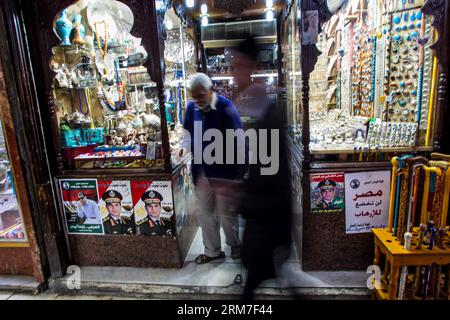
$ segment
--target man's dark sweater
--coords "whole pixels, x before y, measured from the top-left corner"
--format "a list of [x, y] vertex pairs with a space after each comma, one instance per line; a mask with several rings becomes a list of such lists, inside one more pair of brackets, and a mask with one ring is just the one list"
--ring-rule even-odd
[[[196, 183], [197, 179], [202, 172], [209, 178], [230, 179], [238, 179], [242, 177], [244, 169], [242, 165], [232, 164], [226, 164], [226, 129], [243, 129], [242, 123], [238, 111], [231, 101], [222, 96], [218, 95], [213, 107], [212, 105], [207, 112], [203, 111], [193, 102], [189, 102], [187, 108], [184, 119], [184, 128], [189, 131], [191, 138], [191, 150], [195, 158], [197, 153], [195, 146], [196, 141], [202, 141], [202, 146], [201, 150], [202, 154], [205, 149], [211, 142], [204, 142], [201, 137], [196, 137], [194, 133], [194, 123], [198, 121], [202, 126], [202, 133], [209, 129], [217, 129], [222, 133], [224, 149], [223, 152], [223, 164], [205, 164], [207, 163], [198, 164], [194, 163], [192, 168], [193, 172], [194, 183]], [[235, 146], [235, 156], [236, 154], [236, 144]]]

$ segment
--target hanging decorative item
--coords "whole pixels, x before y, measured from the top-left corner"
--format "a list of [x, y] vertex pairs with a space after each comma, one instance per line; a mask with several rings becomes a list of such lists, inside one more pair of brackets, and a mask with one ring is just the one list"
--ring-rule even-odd
[[86, 31], [84, 26], [82, 23], [82, 17], [80, 14], [76, 14], [74, 18], [73, 25], [73, 41], [72, 39], [73, 44], [81, 46], [85, 44], [85, 40], [84, 39]]

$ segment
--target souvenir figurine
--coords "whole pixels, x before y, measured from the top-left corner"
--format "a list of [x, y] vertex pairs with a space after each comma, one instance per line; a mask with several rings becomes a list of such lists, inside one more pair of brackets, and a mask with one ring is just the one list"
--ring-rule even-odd
[[70, 36], [72, 29], [73, 26], [71, 21], [67, 18], [68, 13], [67, 9], [66, 9], [61, 12], [60, 16], [56, 22], [56, 26], [55, 30], [57, 34], [60, 38], [61, 40], [60, 45], [63, 46], [70, 46], [71, 44], [70, 40]]
[[74, 18], [73, 25], [73, 38], [72, 42], [76, 45], [80, 45], [81, 46], [85, 44], [84, 35], [85, 37], [85, 28], [83, 24], [81, 23], [82, 17], [80, 14], [76, 14]]

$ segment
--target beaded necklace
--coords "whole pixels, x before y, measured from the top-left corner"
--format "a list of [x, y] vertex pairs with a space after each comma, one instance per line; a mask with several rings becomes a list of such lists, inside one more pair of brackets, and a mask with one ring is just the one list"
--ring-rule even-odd
[[[104, 60], [108, 49], [108, 38], [109, 34], [107, 26], [109, 26], [105, 23], [104, 19], [103, 21], [97, 22], [94, 23], [95, 35], [98, 49], [101, 55], [103, 60]], [[104, 45], [102, 49], [101, 45], [101, 40], [98, 31], [97, 24], [104, 24], [104, 35], [103, 39], [104, 41]]]
[[81, 93], [80, 91], [82, 90], [76, 90], [78, 91], [79, 101], [79, 107], [80, 113], [82, 113], [84, 115], [88, 115], [90, 111], [90, 108], [88, 99], [87, 94], [85, 89], [84, 93], [84, 98], [87, 110], [86, 111], [86, 112], [83, 111], [82, 100]]

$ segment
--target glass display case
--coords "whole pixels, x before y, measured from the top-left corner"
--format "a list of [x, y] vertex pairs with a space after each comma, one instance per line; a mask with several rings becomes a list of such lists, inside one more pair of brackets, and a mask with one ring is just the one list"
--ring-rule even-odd
[[176, 167], [186, 159], [178, 157], [184, 135], [183, 125], [183, 116], [187, 106], [188, 100], [189, 80], [190, 76], [196, 72], [195, 37], [194, 29], [187, 24], [178, 16], [173, 7], [166, 12], [164, 21], [167, 37], [165, 41], [165, 46], [164, 57], [166, 66], [164, 87], [165, 107], [165, 112], [168, 128], [171, 153], [171, 161], [172, 167]]
[[141, 45], [141, 39], [132, 36], [130, 32], [134, 23], [133, 13], [124, 3], [111, 1], [80, 1], [63, 10], [55, 20], [53, 27], [61, 42], [52, 49], [53, 55], [50, 62], [50, 68], [54, 73], [53, 88], [57, 119], [65, 168], [71, 169], [163, 167], [161, 128], [161, 117], [156, 86], [144, 64], [149, 55]]
[[[319, 0], [287, 1], [283, 26], [283, 48], [286, 89], [287, 124], [292, 138], [290, 149], [292, 184], [296, 196], [297, 217], [300, 221], [295, 227], [303, 270], [362, 270], [373, 262], [371, 255], [373, 242], [370, 229], [384, 226], [388, 216], [387, 197], [377, 202], [358, 202], [358, 198], [349, 196], [365, 187], [374, 187], [366, 194], [378, 196], [389, 194], [391, 179], [391, 158], [402, 153], [421, 155], [441, 149], [445, 123], [444, 112], [448, 94], [437, 88], [446, 87], [445, 75], [449, 64], [444, 45], [450, 31], [442, 22], [447, 14], [445, 1], [397, 1], [353, 0], [347, 1]], [[371, 205], [380, 206], [373, 210], [383, 216], [383, 220], [377, 221], [370, 214], [368, 207], [358, 207]], [[346, 252], [346, 258], [342, 259], [340, 252]], [[364, 222], [361, 216], [371, 216]], [[383, 187], [374, 186], [383, 183]]]
[[286, 94], [287, 122], [290, 135], [297, 145], [301, 145], [301, 132], [302, 106], [301, 102], [302, 97], [301, 86], [301, 48], [299, 22], [302, 20], [299, 12], [297, 9], [299, 5], [296, 1], [292, 1], [292, 6], [284, 23], [283, 41], [282, 39], [284, 57], [283, 61], [284, 77], [284, 81], [286, 88]]
[[[346, 2], [327, 22], [321, 23], [315, 45], [320, 52], [309, 82], [310, 95], [309, 104], [309, 131], [310, 137], [309, 148], [312, 154], [369, 153], [414, 150], [430, 151], [433, 143], [433, 126], [435, 118], [435, 100], [437, 77], [437, 62], [431, 48], [437, 36], [432, 25], [432, 17], [422, 12], [423, 1], [402, 2], [396, 1], [355, 0]], [[300, 123], [297, 119], [290, 124], [291, 131], [299, 133], [298, 127]], [[289, 103], [291, 115], [295, 114], [296, 104]]]
[[[59, 210], [73, 260], [79, 265], [108, 265], [158, 267], [181, 267], [198, 226], [186, 209], [192, 192], [191, 175], [188, 155], [180, 159], [178, 152], [183, 138], [181, 123], [187, 99], [186, 79], [195, 69], [197, 50], [195, 32], [187, 27], [170, 1], [143, 1], [87, 0], [54, 2], [49, 0], [35, 2], [33, 9], [36, 16], [35, 31], [36, 55], [42, 62], [38, 77], [44, 79], [44, 103], [49, 119], [45, 126], [51, 128], [55, 166], [52, 167]], [[111, 257], [109, 247], [112, 243], [124, 253]], [[157, 255], [141, 253], [149, 250], [159, 250]], [[91, 247], [88, 242], [94, 238], [96, 245]]]

